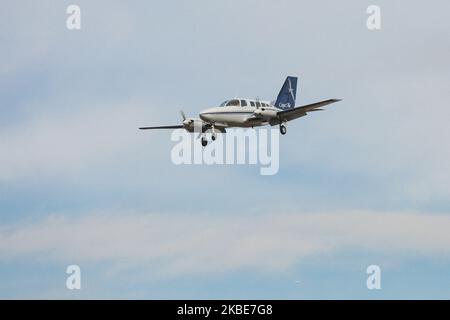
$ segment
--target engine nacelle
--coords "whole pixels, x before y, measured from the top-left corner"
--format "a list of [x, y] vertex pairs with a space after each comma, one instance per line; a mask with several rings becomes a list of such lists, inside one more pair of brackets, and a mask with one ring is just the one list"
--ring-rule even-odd
[[184, 121], [183, 122], [184, 128], [189, 132], [202, 132], [204, 127], [206, 124], [203, 120], [199, 119], [193, 119], [191, 118]]
[[277, 116], [277, 111], [263, 108], [259, 108], [255, 110], [254, 113], [255, 116], [267, 119], [269, 119], [273, 118]]

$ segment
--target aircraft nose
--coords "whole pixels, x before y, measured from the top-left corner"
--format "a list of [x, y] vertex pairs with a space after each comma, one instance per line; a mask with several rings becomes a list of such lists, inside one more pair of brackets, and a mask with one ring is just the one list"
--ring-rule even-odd
[[207, 110], [203, 110], [199, 115], [200, 118], [204, 121], [210, 121], [211, 117], [210, 110], [212, 109], [205, 109]]

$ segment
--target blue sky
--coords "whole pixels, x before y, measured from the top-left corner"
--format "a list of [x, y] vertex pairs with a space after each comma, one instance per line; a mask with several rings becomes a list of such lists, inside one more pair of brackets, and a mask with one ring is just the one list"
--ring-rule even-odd
[[[3, 3], [0, 18], [0, 298], [250, 298], [325, 299], [346, 298], [450, 298], [450, 164], [449, 87], [450, 83], [448, 1], [436, 1], [432, 6], [419, 1], [343, 1], [203, 1], [27, 1]], [[175, 166], [170, 160], [170, 132], [139, 132], [136, 128], [142, 125], [178, 123], [180, 108], [191, 116], [236, 95], [273, 100], [287, 75], [297, 75], [299, 105], [330, 98], [344, 99], [323, 112], [289, 123], [288, 134], [280, 138], [280, 170], [276, 176], [260, 176], [258, 166]], [[65, 287], [67, 265], [78, 264], [82, 270], [82, 291], [69, 291]], [[382, 290], [366, 290], [366, 267], [374, 263], [382, 267]], [[370, 32], [366, 27], [366, 8], [373, 3], [381, 7], [382, 30]], [[72, 3], [81, 6], [82, 30], [66, 30], [66, 7]]]

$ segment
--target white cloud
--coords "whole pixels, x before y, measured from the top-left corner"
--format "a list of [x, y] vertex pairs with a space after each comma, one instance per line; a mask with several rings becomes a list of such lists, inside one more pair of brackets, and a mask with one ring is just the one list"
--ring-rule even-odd
[[0, 254], [3, 259], [30, 258], [48, 262], [107, 263], [113, 271], [125, 268], [143, 268], [150, 273], [176, 276], [204, 273], [214, 274], [246, 269], [261, 271], [274, 271], [287, 270], [303, 260], [318, 254], [330, 254], [345, 250], [361, 250], [403, 257], [450, 257], [450, 216], [431, 214], [384, 212], [345, 212], [296, 214], [232, 215], [225, 217], [202, 214], [195, 215], [143, 214], [105, 211], [73, 217], [53, 215], [44, 220], [34, 224], [4, 227], [0, 231]]

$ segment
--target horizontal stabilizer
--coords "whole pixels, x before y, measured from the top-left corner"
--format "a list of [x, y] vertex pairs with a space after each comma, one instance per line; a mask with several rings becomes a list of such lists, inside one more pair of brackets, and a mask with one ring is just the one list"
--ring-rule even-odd
[[281, 121], [288, 121], [293, 120], [300, 117], [305, 116], [308, 112], [324, 110], [322, 109], [318, 109], [320, 108], [329, 104], [330, 104], [341, 101], [340, 99], [328, 99], [330, 100], [326, 100], [319, 102], [303, 106], [297, 107], [291, 109], [280, 111], [278, 112], [278, 116]]

